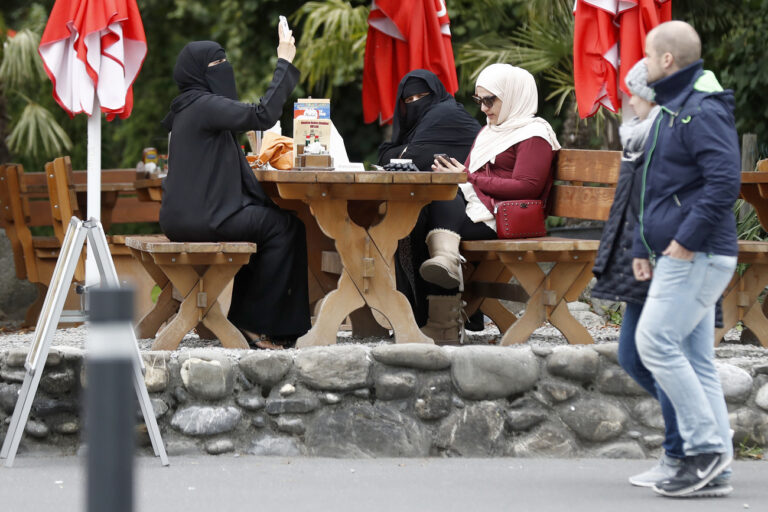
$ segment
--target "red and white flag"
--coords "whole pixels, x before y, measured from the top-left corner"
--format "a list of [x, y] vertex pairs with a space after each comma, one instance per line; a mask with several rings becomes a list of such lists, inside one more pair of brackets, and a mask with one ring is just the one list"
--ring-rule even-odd
[[131, 114], [133, 103], [132, 85], [140, 70], [147, 52], [147, 44], [139, 11], [135, 0], [57, 0], [52, 10], [38, 49], [46, 70], [54, 85], [53, 96], [62, 108], [72, 116], [80, 113], [93, 114], [94, 95], [97, 95], [101, 109], [110, 121], [116, 115], [123, 119]]
[[364, 122], [369, 123], [378, 119], [383, 123], [391, 121], [394, 113], [396, 92], [400, 80], [407, 73], [415, 69], [426, 69], [435, 73], [449, 93], [453, 94], [459, 89], [451, 41], [448, 15], [445, 0], [373, 0], [368, 20], [369, 25], [363, 75], [363, 108]]
[[574, 7], [575, 20], [573, 53], [574, 61], [574, 80], [579, 116], [585, 118], [594, 115], [601, 105], [616, 113], [621, 106], [621, 91], [630, 94], [623, 79], [633, 65], [644, 56], [644, 46], [647, 33], [657, 25], [671, 19], [671, 0], [576, 0]]

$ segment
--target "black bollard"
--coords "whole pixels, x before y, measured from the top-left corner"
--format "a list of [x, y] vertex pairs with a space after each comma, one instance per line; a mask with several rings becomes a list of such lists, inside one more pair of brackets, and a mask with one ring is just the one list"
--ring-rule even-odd
[[89, 324], [88, 329], [85, 404], [87, 451], [87, 512], [129, 512], [133, 510], [133, 466], [135, 407], [134, 400], [132, 351], [136, 350], [131, 336], [133, 309], [133, 289], [96, 289], [89, 292]]

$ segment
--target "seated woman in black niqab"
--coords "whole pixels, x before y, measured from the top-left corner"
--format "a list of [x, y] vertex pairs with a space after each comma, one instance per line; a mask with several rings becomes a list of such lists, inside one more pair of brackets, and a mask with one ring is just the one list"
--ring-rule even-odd
[[[392, 140], [379, 145], [379, 165], [385, 165], [393, 158], [411, 159], [420, 171], [431, 172], [435, 154], [444, 154], [462, 162], [466, 160], [481, 126], [447, 91], [437, 76], [429, 71], [421, 69], [407, 73], [398, 86], [396, 112], [393, 121]], [[427, 320], [427, 298], [429, 286], [416, 271], [422, 263], [430, 257], [425, 240], [427, 232], [426, 218], [423, 212], [412, 233], [398, 244], [396, 264], [397, 288], [409, 299], [418, 325], [424, 325]], [[478, 312], [479, 320], [482, 329], [482, 312]]]
[[271, 128], [280, 117], [284, 104], [298, 82], [299, 72], [291, 63], [296, 51], [292, 35], [280, 33], [278, 60], [272, 81], [258, 105], [238, 101], [233, 68], [227, 61], [224, 49], [217, 42], [199, 41], [188, 43], [179, 54], [174, 70], [174, 78], [180, 90], [162, 124], [171, 131], [169, 147], [169, 173], [163, 184], [163, 199], [159, 219], [162, 230], [170, 240], [184, 242], [207, 241], [246, 241], [257, 243], [257, 251], [236, 275], [228, 318], [256, 348], [282, 348], [281, 344], [291, 343], [310, 328], [310, 319], [307, 280], [307, 256], [305, 227], [296, 216], [277, 207], [263, 191], [238, 144], [235, 133]]
[[463, 162], [468, 155], [474, 140], [482, 126], [449, 94], [437, 76], [430, 71], [419, 69], [410, 72], [403, 77], [398, 87], [396, 111], [393, 121], [392, 141], [380, 144], [378, 163], [384, 165], [394, 158], [411, 159], [420, 171], [429, 172], [434, 161], [434, 154], [445, 154]]

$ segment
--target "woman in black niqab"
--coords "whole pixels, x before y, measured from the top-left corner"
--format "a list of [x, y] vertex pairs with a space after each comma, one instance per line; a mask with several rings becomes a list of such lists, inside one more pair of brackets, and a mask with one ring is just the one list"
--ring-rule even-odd
[[[393, 120], [392, 140], [379, 146], [379, 165], [385, 165], [393, 158], [409, 158], [422, 171], [431, 171], [434, 154], [443, 153], [462, 162], [466, 161], [475, 139], [482, 126], [449, 94], [437, 76], [430, 71], [419, 69], [410, 72], [403, 77], [398, 87], [396, 113]], [[408, 298], [418, 325], [424, 325], [427, 320], [427, 296], [431, 287], [416, 272], [422, 262], [430, 257], [424, 240], [427, 232], [425, 213], [422, 212], [411, 234], [399, 242], [396, 263], [397, 289]], [[429, 94], [407, 104], [407, 99], [425, 93]]]
[[307, 280], [307, 251], [304, 225], [296, 216], [277, 207], [262, 190], [238, 144], [234, 133], [250, 130], [264, 130], [273, 126], [280, 116], [285, 102], [298, 82], [299, 72], [290, 62], [295, 51], [286, 53], [284, 44], [294, 44], [281, 38], [280, 57], [272, 81], [258, 105], [238, 101], [234, 72], [222, 47], [213, 41], [198, 41], [187, 44], [178, 56], [173, 75], [181, 93], [172, 101], [170, 111], [162, 122], [171, 132], [169, 147], [169, 172], [164, 182], [160, 221], [163, 232], [173, 241], [249, 241], [257, 244], [257, 251], [235, 277], [231, 304], [228, 317], [257, 347], [274, 346], [257, 339], [263, 337], [273, 340], [292, 340], [309, 330], [310, 322]]
[[[461, 161], [465, 161], [481, 125], [449, 94], [437, 76], [430, 71], [419, 69], [410, 72], [403, 77], [398, 87], [396, 113], [393, 119], [392, 140], [379, 145], [379, 165], [385, 165], [393, 158], [409, 158], [422, 171], [431, 171], [434, 153], [444, 153]], [[410, 103], [406, 103], [406, 99], [421, 93], [429, 93], [425, 96]]]

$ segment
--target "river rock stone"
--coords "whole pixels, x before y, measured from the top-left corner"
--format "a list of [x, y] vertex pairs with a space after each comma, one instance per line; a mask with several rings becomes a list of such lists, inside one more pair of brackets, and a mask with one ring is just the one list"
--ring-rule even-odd
[[377, 399], [387, 401], [407, 398], [414, 395], [417, 382], [417, 378], [415, 372], [409, 371], [397, 371], [393, 372], [379, 371], [374, 378], [374, 386]]
[[79, 404], [73, 399], [65, 398], [55, 399], [39, 396], [34, 399], [31, 410], [34, 415], [41, 418], [49, 417], [50, 416], [61, 413], [73, 413], [77, 414], [79, 411]]
[[448, 368], [451, 364], [451, 360], [447, 352], [438, 346], [432, 345], [416, 343], [412, 344], [403, 344], [383, 345], [375, 347], [371, 350], [372, 356], [378, 361], [384, 364], [392, 366], [398, 366], [426, 370], [440, 370]]
[[50, 431], [49, 427], [43, 422], [36, 421], [29, 419], [25, 426], [25, 433], [35, 438], [41, 439], [46, 437], [49, 435]]
[[424, 379], [416, 396], [416, 400], [414, 404], [414, 409], [418, 417], [424, 420], [433, 420], [445, 417], [450, 413], [452, 404], [452, 385], [450, 376], [446, 374], [429, 376]]
[[313, 393], [301, 388], [296, 392], [287, 396], [283, 396], [274, 390], [266, 401], [266, 412], [271, 415], [275, 415], [287, 413], [300, 414], [308, 413], [316, 409], [321, 405], [319, 400]]
[[544, 421], [549, 416], [548, 412], [542, 409], [522, 408], [524, 409], [511, 409], [506, 411], [505, 426], [509, 432], [527, 431]]
[[630, 396], [647, 395], [646, 391], [620, 367], [616, 365], [607, 365], [600, 373], [597, 380], [597, 388], [602, 392], [614, 395], [625, 395]]
[[563, 402], [577, 395], [581, 391], [580, 387], [567, 382], [560, 381], [548, 380], [549, 381], [544, 381], [539, 384], [539, 388], [544, 392], [555, 402]]
[[10, 384], [0, 383], [0, 409], [9, 414], [13, 413], [18, 396], [19, 391], [21, 386], [17, 384]]
[[717, 363], [717, 369], [722, 385], [725, 398], [727, 402], [737, 404], [744, 403], [751, 393], [752, 389], [753, 380], [749, 373], [739, 367], [725, 363]]
[[743, 407], [729, 414], [729, 418], [731, 427], [734, 431], [733, 439], [734, 445], [744, 444], [756, 444], [764, 446], [768, 443], [768, 415], [745, 407]]
[[370, 399], [371, 395], [371, 392], [369, 388], [360, 388], [352, 391], [352, 395], [358, 398], [365, 399], [365, 400]]
[[557, 347], [552, 354], [547, 359], [547, 370], [552, 374], [557, 376], [575, 380], [581, 382], [589, 382], [595, 379], [599, 365], [599, 354], [589, 347], [568, 347]]
[[513, 444], [511, 450], [512, 455], [518, 457], [571, 457], [578, 451], [578, 445], [572, 434], [566, 429], [557, 425], [545, 424], [540, 428]]
[[293, 357], [291, 353], [286, 351], [257, 351], [242, 357], [239, 361], [239, 365], [241, 370], [250, 381], [268, 388], [270, 388], [280, 382], [285, 376], [291, 368], [293, 364]]
[[197, 358], [190, 358], [181, 363], [180, 375], [186, 389], [197, 397], [208, 400], [218, 400], [229, 396], [232, 392], [234, 384], [233, 371], [230, 363], [217, 360], [205, 360]]
[[503, 398], [529, 390], [534, 386], [539, 377], [539, 367], [537, 358], [528, 347], [522, 348], [479, 346], [467, 346], [453, 352], [452, 356], [451, 377], [459, 395], [466, 399], [479, 400]]
[[253, 427], [259, 429], [263, 428], [267, 426], [267, 417], [263, 414], [260, 413], [253, 416], [251, 423]]
[[190, 406], [179, 410], [175, 413], [171, 421], [171, 425], [177, 430], [187, 435], [194, 436], [203, 436], [219, 434], [233, 430], [237, 425], [241, 418], [241, 412], [236, 408], [231, 406], [225, 407], [201, 406]]
[[320, 395], [320, 399], [324, 404], [329, 405], [333, 405], [339, 403], [342, 399], [340, 395], [336, 393], [324, 393]]
[[589, 329], [593, 329], [605, 326], [605, 319], [599, 315], [593, 312], [589, 311], [573, 311], [572, 315], [580, 324]]
[[70, 435], [77, 434], [80, 430], [80, 424], [77, 418], [65, 420], [54, 425], [53, 428], [54, 432], [65, 435]]
[[5, 380], [3, 381], [9, 382], [22, 383], [26, 375], [26, 371], [24, 369], [12, 368], [6, 368], [1, 370], [0, 371], [0, 380]]
[[603, 400], [593, 399], [582, 399], [560, 408], [560, 417], [579, 437], [588, 441], [601, 442], [614, 438], [620, 435], [624, 429], [627, 421], [627, 415], [623, 410], [616, 406]]
[[646, 435], [641, 438], [645, 446], [651, 449], [661, 447], [665, 439], [664, 435], [655, 434], [651, 435]]
[[156, 398], [151, 398], [150, 400], [156, 420], [162, 417], [166, 414], [169, 409], [168, 404], [164, 400]]
[[234, 444], [232, 440], [228, 439], [218, 439], [207, 442], [205, 445], [205, 449], [208, 454], [213, 455], [218, 455], [234, 451]]
[[256, 411], [262, 409], [266, 406], [266, 399], [261, 395], [261, 390], [256, 387], [246, 392], [240, 393], [235, 400], [236, 404], [246, 410], [251, 411]]
[[339, 391], [352, 390], [369, 386], [373, 383], [370, 374], [371, 360], [366, 349], [360, 346], [342, 345], [333, 347], [313, 347], [299, 351], [294, 361], [300, 381], [315, 389], [333, 391]]
[[281, 416], [275, 420], [275, 428], [279, 431], [298, 436], [304, 434], [306, 428], [304, 422], [301, 418], [292, 418]]
[[632, 411], [633, 416], [642, 424], [650, 428], [662, 430], [666, 427], [664, 421], [661, 411], [661, 407], [657, 399], [649, 398], [636, 403]]
[[42, 390], [52, 395], [62, 395], [72, 390], [76, 383], [76, 376], [74, 370], [70, 368], [66, 368], [61, 370], [45, 372], [41, 378], [39, 385]]
[[287, 383], [281, 387], [279, 391], [280, 395], [283, 396], [287, 396], [292, 394], [296, 392], [296, 387], [289, 383]]
[[536, 356], [545, 358], [553, 353], [553, 348], [549, 346], [541, 345], [537, 345], [533, 344], [535, 345], [531, 345], [531, 350]]
[[441, 422], [436, 435], [435, 446], [445, 454], [469, 457], [474, 456], [487, 456], [503, 454], [504, 448], [504, 434], [505, 412], [498, 403], [490, 401], [484, 401], [470, 404], [463, 409], [456, 410]]
[[266, 436], [256, 440], [248, 451], [249, 454], [260, 456], [269, 456], [292, 457], [300, 456], [304, 455], [304, 451], [295, 438], [289, 437], [279, 437], [271, 435]]
[[[5, 362], [8, 367], [24, 367], [28, 352], [28, 348], [12, 348], [7, 350]], [[46, 358], [45, 368], [58, 366], [62, 360], [62, 355], [57, 349], [51, 349]]]
[[756, 395], [755, 400], [756, 405], [762, 409], [768, 411], [768, 384], [763, 384], [759, 389]]
[[169, 379], [168, 371], [164, 363], [161, 366], [145, 363], [145, 370], [144, 379], [148, 392], [153, 393], [162, 392], [166, 390]]
[[590, 347], [599, 354], [615, 364], [619, 364], [618, 357], [618, 343], [614, 342], [607, 343], [602, 343], [593, 345]]
[[423, 425], [407, 415], [386, 404], [371, 404], [367, 402], [346, 402], [339, 406], [320, 410], [307, 428], [304, 439], [309, 455], [351, 458], [387, 457], [427, 457], [430, 451], [430, 435]]
[[601, 458], [622, 459], [643, 459], [647, 456], [641, 446], [636, 442], [617, 442], [599, 447], [596, 451], [596, 456]]

